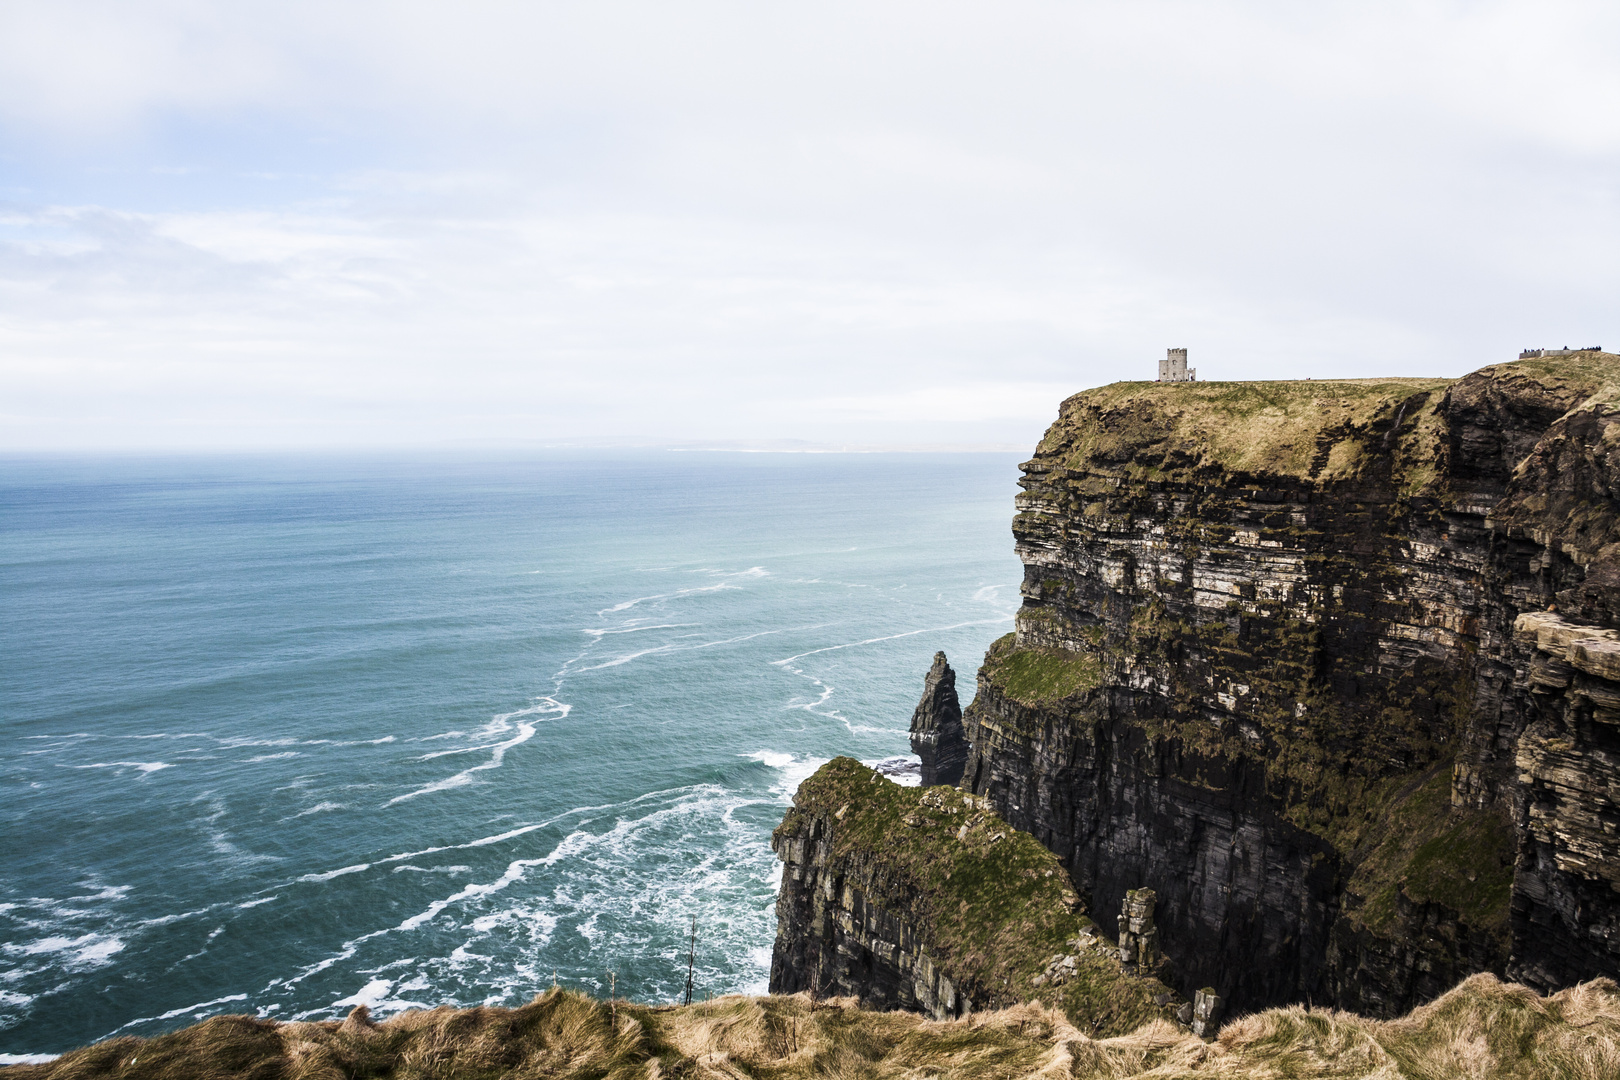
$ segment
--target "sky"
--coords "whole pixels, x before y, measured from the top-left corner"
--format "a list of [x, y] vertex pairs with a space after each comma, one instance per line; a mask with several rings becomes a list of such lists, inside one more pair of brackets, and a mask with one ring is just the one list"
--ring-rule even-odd
[[0, 451], [152, 451], [592, 445], [1030, 448], [1067, 394], [1119, 379], [1152, 378], [1167, 346], [1185, 347], [1203, 379], [1459, 375], [1531, 347], [1620, 343], [1620, 6], [1610, 2], [1026, 2], [655, 2], [7, 2], [0, 5]]

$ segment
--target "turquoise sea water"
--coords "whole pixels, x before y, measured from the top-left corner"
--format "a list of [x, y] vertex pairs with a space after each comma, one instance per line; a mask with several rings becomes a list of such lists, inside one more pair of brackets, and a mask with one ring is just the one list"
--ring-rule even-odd
[[577, 987], [649, 1000], [675, 999], [684, 981], [688, 920], [698, 918], [697, 993], [764, 990], [779, 869], [767, 841], [799, 780], [836, 753], [871, 761], [908, 752], [906, 726], [934, 650], [950, 654], [966, 697], [985, 645], [1009, 629], [1020, 575], [1009, 535], [1016, 455], [750, 455], [651, 453], [426, 459], [0, 460], [0, 1054], [52, 1053], [116, 1033], [154, 1034], [221, 1011], [327, 1019], [365, 1002], [380, 1014], [414, 1005], [518, 1003], [556, 980]]

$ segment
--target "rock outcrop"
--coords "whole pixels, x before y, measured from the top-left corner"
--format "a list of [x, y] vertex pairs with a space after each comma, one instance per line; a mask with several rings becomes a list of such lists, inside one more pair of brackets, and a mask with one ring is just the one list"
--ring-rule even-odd
[[956, 677], [943, 652], [937, 652], [925, 680], [924, 692], [911, 720], [910, 741], [912, 749], [921, 758], [921, 785], [925, 787], [942, 784], [955, 785], [960, 781], [967, 760], [968, 748], [962, 721], [962, 713], [955, 686]]
[[771, 992], [855, 997], [867, 1008], [913, 1010], [941, 1019], [1036, 999], [1062, 1009], [1085, 1032], [1122, 1033], [1149, 1019], [1174, 1017], [1179, 1001], [1150, 971], [1126, 971], [1118, 961], [1118, 947], [1097, 932], [1057, 859], [1034, 840], [1010, 828], [983, 800], [947, 787], [901, 787], [850, 758], [839, 758], [805, 781], [771, 843], [784, 864], [770, 980]]
[[963, 726], [972, 748], [962, 784], [1055, 853], [1108, 926], [1128, 889], [1156, 890], [1158, 930], [1183, 991], [1205, 986], [1239, 1010], [1306, 999], [1391, 1016], [1438, 994], [1472, 971], [1505, 972], [1545, 990], [1620, 970], [1620, 676], [1612, 631], [1620, 630], [1620, 356], [1591, 352], [1495, 366], [1458, 380], [1113, 385], [1070, 397], [1025, 469], [1013, 531], [1026, 574], [1016, 632], [990, 648]]

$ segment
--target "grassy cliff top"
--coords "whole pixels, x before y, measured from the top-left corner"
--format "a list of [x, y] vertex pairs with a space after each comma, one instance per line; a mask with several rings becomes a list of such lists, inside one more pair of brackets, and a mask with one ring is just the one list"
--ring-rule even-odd
[[373, 1024], [361, 1009], [341, 1024], [263, 1021], [249, 1016], [220, 1017], [153, 1039], [118, 1038], [73, 1051], [50, 1063], [0, 1069], [6, 1080], [224, 1080], [237, 1077], [282, 1080], [463, 1080], [544, 1077], [560, 1080], [743, 1080], [810, 1080], [820, 1078], [976, 1080], [1120, 1080], [1188, 1076], [1253, 1080], [1293, 1077], [1475, 1077], [1607, 1080], [1620, 1072], [1620, 991], [1603, 979], [1546, 998], [1478, 974], [1431, 1004], [1387, 1023], [1297, 1006], [1245, 1016], [1227, 1024], [1212, 1044], [1158, 1020], [1122, 1036], [1094, 1040], [1053, 1010], [1030, 1004], [942, 1023], [904, 1012], [867, 1012], [844, 999], [813, 1004], [808, 997], [726, 997], [682, 1008], [600, 1002], [568, 991], [551, 990], [522, 1007], [416, 1010]]
[[1565, 394], [1573, 400], [1571, 408], [1600, 404], [1620, 405], [1620, 354], [1597, 351], [1586, 351], [1563, 356], [1529, 358], [1487, 367], [1473, 373], [1472, 377], [1500, 380], [1532, 380], [1551, 391]]
[[[1116, 465], [1136, 479], [1151, 479], [1183, 469], [1216, 465], [1230, 472], [1328, 479], [1351, 472], [1361, 455], [1322, 449], [1357, 433], [1371, 434], [1376, 426], [1390, 427], [1403, 403], [1428, 392], [1421, 405], [1431, 408], [1453, 379], [1391, 379], [1167, 383], [1121, 382], [1076, 394], [1062, 404], [1059, 418], [1041, 442], [1037, 455], [1055, 454], [1069, 468]], [[1401, 417], [1403, 432], [1415, 427], [1422, 406]]]
[[1395, 454], [1397, 466], [1421, 474], [1438, 453], [1439, 409], [1448, 391], [1458, 387], [1476, 389], [1483, 383], [1529, 385], [1573, 408], [1599, 402], [1620, 403], [1620, 355], [1587, 351], [1560, 357], [1534, 358], [1487, 367], [1461, 379], [1415, 378], [1195, 382], [1191, 383], [1121, 382], [1081, 392], [1065, 400], [1037, 450], [1036, 461], [1050, 467], [1109, 473], [1137, 480], [1165, 479], [1218, 468], [1230, 473], [1325, 481], [1353, 477], [1374, 455]]
[[[1085, 1029], [1122, 1032], [1172, 1009], [1155, 1005], [1154, 996], [1171, 993], [1158, 979], [1126, 975], [1102, 934], [1080, 938], [1092, 944], [1076, 946], [1082, 930], [1092, 926], [1065, 870], [1055, 856], [1032, 837], [1009, 826], [983, 800], [948, 787], [912, 788], [899, 786], [851, 758], [837, 758], [800, 785], [794, 807], [777, 831], [778, 839], [803, 832], [805, 815], [819, 816], [830, 826], [831, 858], [865, 858], [912, 900], [909, 914], [933, 959], [959, 984], [970, 980], [1005, 993], [1011, 1000], [1040, 1000], [1058, 1007]], [[1036, 981], [1057, 954], [1076, 956], [1076, 972], [1061, 985]]]

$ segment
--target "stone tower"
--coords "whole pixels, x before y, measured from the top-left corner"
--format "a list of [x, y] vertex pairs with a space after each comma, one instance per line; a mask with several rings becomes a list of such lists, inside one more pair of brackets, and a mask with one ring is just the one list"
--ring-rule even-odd
[[1167, 352], [1167, 358], [1160, 362], [1158, 379], [1162, 382], [1179, 382], [1196, 381], [1196, 370], [1187, 367], [1188, 350], [1184, 348], [1169, 348]]

